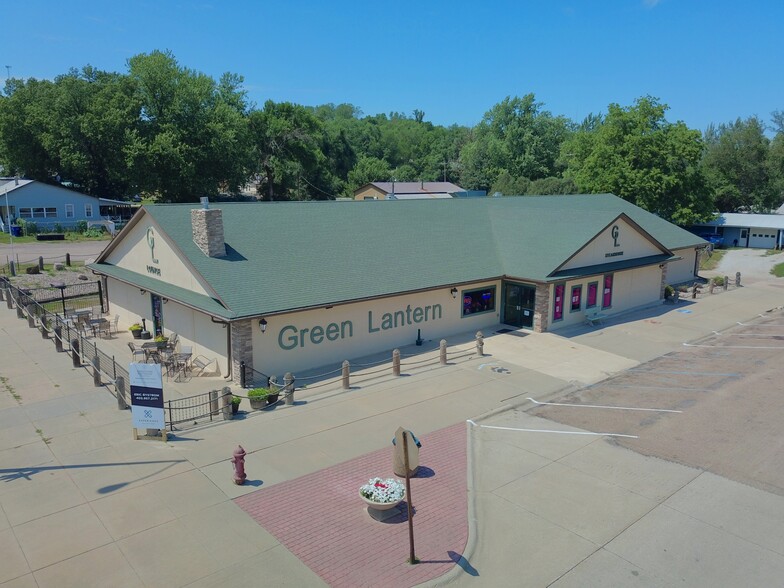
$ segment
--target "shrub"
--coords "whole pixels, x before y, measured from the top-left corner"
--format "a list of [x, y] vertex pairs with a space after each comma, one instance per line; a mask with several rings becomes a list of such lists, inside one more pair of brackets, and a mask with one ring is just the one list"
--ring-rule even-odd
[[712, 280], [713, 284], [716, 286], [723, 286], [724, 284], [724, 278], [721, 276], [715, 276]]
[[247, 394], [248, 398], [252, 398], [263, 399], [267, 398], [272, 392], [268, 388], [260, 387], [249, 390]]
[[81, 220], [76, 223], [75, 228], [76, 232], [83, 233], [88, 229], [87, 221], [83, 220]]
[[58, 233], [62, 233], [64, 232], [63, 225], [59, 223], [55, 223], [53, 227], [53, 232]]
[[665, 287], [664, 294], [665, 299], [669, 299], [673, 296], [675, 291], [674, 287], [670, 285], [666, 285]]

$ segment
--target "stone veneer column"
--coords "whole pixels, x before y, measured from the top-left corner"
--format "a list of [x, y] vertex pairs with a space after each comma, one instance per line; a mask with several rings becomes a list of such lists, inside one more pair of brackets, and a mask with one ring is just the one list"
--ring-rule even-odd
[[253, 358], [252, 328], [254, 320], [250, 320], [237, 321], [230, 323], [231, 335], [232, 382], [240, 385], [240, 362], [245, 362], [246, 368], [246, 374], [249, 380], [252, 378]]
[[549, 289], [549, 285], [545, 284], [538, 284], [536, 287], [534, 316], [534, 332], [544, 332], [548, 329], [549, 305], [550, 296]]
[[667, 280], [668, 268], [669, 264], [665, 264], [661, 270], [661, 275], [660, 294], [659, 299], [663, 299], [665, 295], [665, 288], [667, 284]]
[[223, 224], [222, 219], [222, 213], [220, 209], [203, 209], [191, 209], [191, 216], [193, 240], [202, 251], [210, 257], [223, 257], [226, 255]]

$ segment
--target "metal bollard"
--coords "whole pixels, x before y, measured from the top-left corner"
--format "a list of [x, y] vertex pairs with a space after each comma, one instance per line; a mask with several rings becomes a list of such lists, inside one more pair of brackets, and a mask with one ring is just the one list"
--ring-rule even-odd
[[393, 374], [395, 376], [400, 376], [400, 353], [399, 349], [394, 349], [393, 352], [392, 362]]
[[284, 376], [284, 405], [294, 405], [294, 383], [295, 377], [288, 371]]
[[481, 331], [476, 332], [476, 349], [477, 355], [481, 356], [480, 357], [484, 356], [483, 349], [484, 342], [483, 339], [483, 335]]
[[209, 390], [210, 406], [210, 416], [217, 415], [219, 410], [218, 397], [218, 390]]
[[16, 266], [14, 261], [12, 260], [9, 265], [9, 272], [12, 277], [16, 276]]
[[741, 272], [736, 272], [736, 279], [735, 281], [736, 287], [740, 287], [741, 285]]
[[5, 298], [7, 306], [8, 310], [9, 309], [13, 308], [13, 298], [11, 294], [11, 290], [6, 288], [5, 293]]
[[447, 365], [447, 342], [444, 338], [440, 342], [440, 347], [439, 351], [440, 363], [442, 365]]
[[67, 266], [71, 266], [71, 260], [70, 253], [66, 253], [65, 256], [65, 265]]
[[348, 360], [345, 360], [342, 365], [342, 386], [343, 390], [349, 390], [350, 388], [349, 373], [350, 375], [350, 365]]
[[72, 353], [72, 359], [73, 367], [81, 367], [82, 363], [81, 361], [79, 339], [72, 339], [70, 342]]
[[242, 486], [247, 478], [245, 471], [244, 461], [246, 453], [240, 444], [233, 453], [232, 461], [234, 474], [233, 477], [234, 484]]
[[17, 317], [21, 319], [24, 318], [24, 314], [23, 309], [21, 305], [18, 304], [16, 305]]
[[31, 329], [36, 327], [35, 320], [35, 316], [33, 312], [34, 307], [31, 305], [26, 306], [28, 325]]
[[723, 290], [726, 291], [727, 291], [729, 282], [729, 280], [728, 276], [724, 276]]
[[244, 361], [240, 361], [240, 368], [239, 366], [240, 372], [239, 376], [240, 378], [240, 387], [242, 388], [246, 388], [246, 374], [245, 363]]
[[38, 261], [38, 265], [39, 271], [44, 271], [44, 260], [42, 256], [39, 256]]
[[57, 326], [54, 328], [55, 342], [55, 348], [57, 352], [63, 352], [62, 335], [62, 327]]
[[40, 319], [40, 327], [42, 338], [43, 339], [48, 339], [49, 337], [49, 332], [47, 328], [47, 320], [48, 320], [45, 316]]

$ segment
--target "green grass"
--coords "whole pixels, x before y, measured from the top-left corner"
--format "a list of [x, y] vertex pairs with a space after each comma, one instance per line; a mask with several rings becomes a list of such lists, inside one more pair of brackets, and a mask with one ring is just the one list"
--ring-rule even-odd
[[[111, 235], [105, 233], [98, 237], [86, 237], [78, 233], [72, 232], [67, 232], [65, 238], [66, 241], [71, 242], [94, 241], [102, 241], [111, 239]], [[17, 237], [13, 237], [13, 242], [17, 244], [38, 242], [33, 234], [27, 236]], [[0, 233], [0, 243], [5, 244], [10, 244], [11, 236], [7, 233]], [[58, 243], [56, 240], [51, 242], [41, 242], [44, 243]]]
[[724, 256], [727, 252], [727, 250], [719, 249], [714, 249], [711, 256], [703, 256], [700, 261], [700, 270], [715, 270], [718, 266]]
[[770, 271], [771, 274], [777, 277], [784, 277], [784, 263], [779, 263], [781, 264], [776, 264]]

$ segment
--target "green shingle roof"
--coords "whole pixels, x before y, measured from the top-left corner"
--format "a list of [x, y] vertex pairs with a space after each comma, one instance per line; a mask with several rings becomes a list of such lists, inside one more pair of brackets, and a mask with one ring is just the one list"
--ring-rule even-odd
[[[516, 197], [473, 199], [389, 201], [233, 203], [212, 203], [210, 207], [222, 209], [227, 258], [209, 258], [193, 243], [190, 210], [198, 205], [151, 205], [144, 208], [227, 305], [220, 316], [242, 317], [273, 313], [389, 295], [506, 276], [542, 281], [555, 280], [550, 274], [623, 212], [669, 250], [703, 244], [701, 239], [611, 194], [596, 195]], [[105, 263], [97, 263], [93, 268], [109, 273]], [[201, 295], [202, 303], [218, 304], [215, 300]]]

